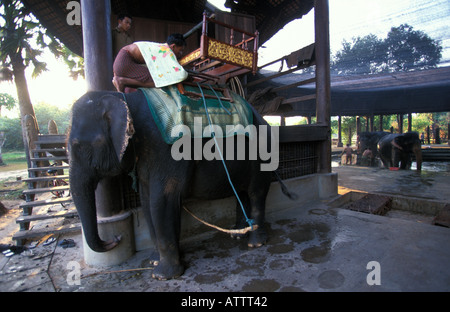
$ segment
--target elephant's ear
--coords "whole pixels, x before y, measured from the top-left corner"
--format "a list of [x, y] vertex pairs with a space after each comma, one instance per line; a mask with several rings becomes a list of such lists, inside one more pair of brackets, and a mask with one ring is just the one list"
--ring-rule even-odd
[[396, 141], [396, 143], [403, 147], [407, 144], [406, 143], [405, 136], [403, 135], [399, 135], [401, 136], [397, 136], [394, 140]]
[[113, 144], [116, 155], [119, 161], [121, 161], [127, 147], [129, 139], [134, 135], [134, 129], [132, 119], [127, 106], [126, 102], [119, 98], [112, 95], [105, 95], [99, 100], [105, 109], [103, 113], [103, 118], [105, 118], [109, 123], [111, 139]]

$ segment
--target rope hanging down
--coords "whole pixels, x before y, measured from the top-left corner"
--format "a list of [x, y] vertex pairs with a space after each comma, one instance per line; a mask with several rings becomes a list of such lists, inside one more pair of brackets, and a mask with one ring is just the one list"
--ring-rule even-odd
[[257, 224], [241, 229], [224, 229], [218, 226], [209, 223], [201, 219], [192, 213], [189, 209], [184, 206], [183, 205], [183, 209], [187, 212], [194, 218], [198, 221], [208, 226], [225, 233], [230, 234], [239, 234], [243, 235], [258, 228]]
[[[254, 230], [254, 221], [253, 219], [249, 219], [245, 211], [245, 209], [241, 201], [233, 184], [222, 153], [216, 138], [208, 110], [202, 87], [201, 86], [197, 81], [197, 85], [201, 93], [204, 105], [207, 118], [211, 132], [211, 136], [213, 137], [215, 144], [219, 154], [226, 173], [228, 180], [233, 191], [242, 210], [244, 216], [252, 231]], [[219, 97], [218, 98], [218, 99], [222, 106], [223, 106], [221, 101]], [[218, 95], [214, 92], [216, 96]], [[211, 85], [210, 88], [212, 89]]]

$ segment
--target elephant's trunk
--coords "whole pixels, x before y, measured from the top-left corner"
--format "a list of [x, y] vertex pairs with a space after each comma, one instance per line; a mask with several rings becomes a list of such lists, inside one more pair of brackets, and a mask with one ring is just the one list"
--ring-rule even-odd
[[70, 175], [71, 193], [81, 221], [86, 242], [93, 251], [100, 252], [108, 251], [118, 245], [118, 239], [108, 242], [100, 240], [97, 223], [97, 215], [95, 199], [95, 190], [100, 180], [105, 177], [117, 176], [122, 170], [122, 162], [128, 142], [134, 132], [132, 121], [128, 108], [122, 97], [111, 93], [99, 92], [88, 92], [74, 103], [72, 110], [71, 127], [68, 143], [68, 147], [70, 154]]
[[119, 244], [118, 239], [107, 242], [100, 239], [98, 231], [95, 198], [95, 190], [99, 181], [89, 176], [88, 171], [81, 168], [74, 170], [73, 167], [77, 166], [75, 162], [71, 162], [70, 175], [70, 184], [72, 197], [82, 224], [83, 232], [87, 243], [92, 250], [96, 252], [105, 252], [110, 250]]
[[422, 165], [422, 155], [421, 144], [419, 143], [414, 145], [413, 150], [416, 159], [417, 167], [417, 171], [421, 171]]

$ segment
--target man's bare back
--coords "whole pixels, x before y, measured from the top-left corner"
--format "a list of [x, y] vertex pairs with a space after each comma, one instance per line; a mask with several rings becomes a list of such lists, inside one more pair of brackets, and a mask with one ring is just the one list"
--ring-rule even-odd
[[138, 63], [145, 64], [145, 61], [139, 48], [136, 44], [133, 43], [124, 47], [124, 49], [128, 51], [130, 54]]

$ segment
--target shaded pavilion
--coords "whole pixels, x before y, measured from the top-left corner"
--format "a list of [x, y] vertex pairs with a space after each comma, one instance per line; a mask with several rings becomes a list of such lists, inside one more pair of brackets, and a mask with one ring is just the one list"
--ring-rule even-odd
[[[360, 127], [359, 118], [364, 116], [368, 122], [369, 131], [382, 130], [382, 122], [383, 116], [397, 114], [401, 133], [405, 130], [411, 131], [412, 113], [450, 112], [450, 67], [440, 67], [430, 69], [390, 73], [358, 75], [343, 75], [331, 74], [330, 82], [331, 96], [331, 107], [330, 112], [331, 116], [347, 116], [356, 116], [358, 132]], [[282, 116], [282, 124], [285, 117], [302, 116], [308, 118], [309, 122], [315, 114], [315, 80], [311, 78], [311, 74], [306, 73], [300, 74], [287, 70], [281, 73], [262, 71], [248, 83], [250, 92], [262, 88], [269, 88], [276, 96], [281, 98], [280, 104], [271, 111], [269, 115]], [[408, 118], [408, 129], [403, 129], [403, 119], [406, 114]], [[378, 125], [374, 125], [374, 116], [380, 116]], [[303, 99], [303, 101], [291, 102], [291, 98], [298, 99]], [[294, 88], [285, 88], [290, 85], [300, 85]], [[286, 61], [289, 55], [280, 59], [279, 61]], [[275, 77], [269, 81], [268, 77]]]
[[[115, 25], [116, 16], [125, 11], [133, 16], [133, 34], [136, 40], [164, 42], [169, 34], [175, 32], [186, 33], [191, 31], [202, 19], [203, 12], [212, 13], [235, 27], [243, 27], [251, 32], [255, 30], [259, 31], [259, 44], [263, 44], [285, 25], [294, 19], [300, 18], [314, 8], [315, 20], [315, 38], [314, 61], [307, 63], [298, 61], [296, 66], [304, 68], [315, 65], [314, 75], [315, 85], [314, 89], [316, 124], [311, 125], [280, 128], [280, 164], [278, 172], [283, 179], [298, 177], [313, 174], [324, 175], [334, 186], [328, 188], [334, 195], [337, 191], [336, 178], [331, 176], [330, 83], [329, 17], [327, 0], [261, 1], [244, 0], [240, 1], [226, 1], [226, 6], [231, 7], [231, 13], [224, 13], [219, 11], [204, 0], [189, 0], [185, 1], [169, 0], [160, 3], [155, 7], [150, 1], [136, 0], [81, 0], [81, 25], [72, 25], [66, 21], [72, 8], [67, 0], [24, 0], [23, 2], [45, 27], [75, 53], [85, 58], [85, 76], [89, 90], [114, 90], [111, 81], [113, 59], [111, 45], [111, 30]], [[133, 208], [128, 198], [123, 200], [130, 192], [127, 185], [123, 186], [123, 181], [119, 178], [103, 179], [96, 190], [97, 214], [99, 218], [113, 218], [125, 209]], [[197, 48], [199, 43], [199, 33], [194, 31], [192, 36], [188, 38], [188, 52]], [[123, 203], [124, 207], [118, 207], [117, 203]]]

